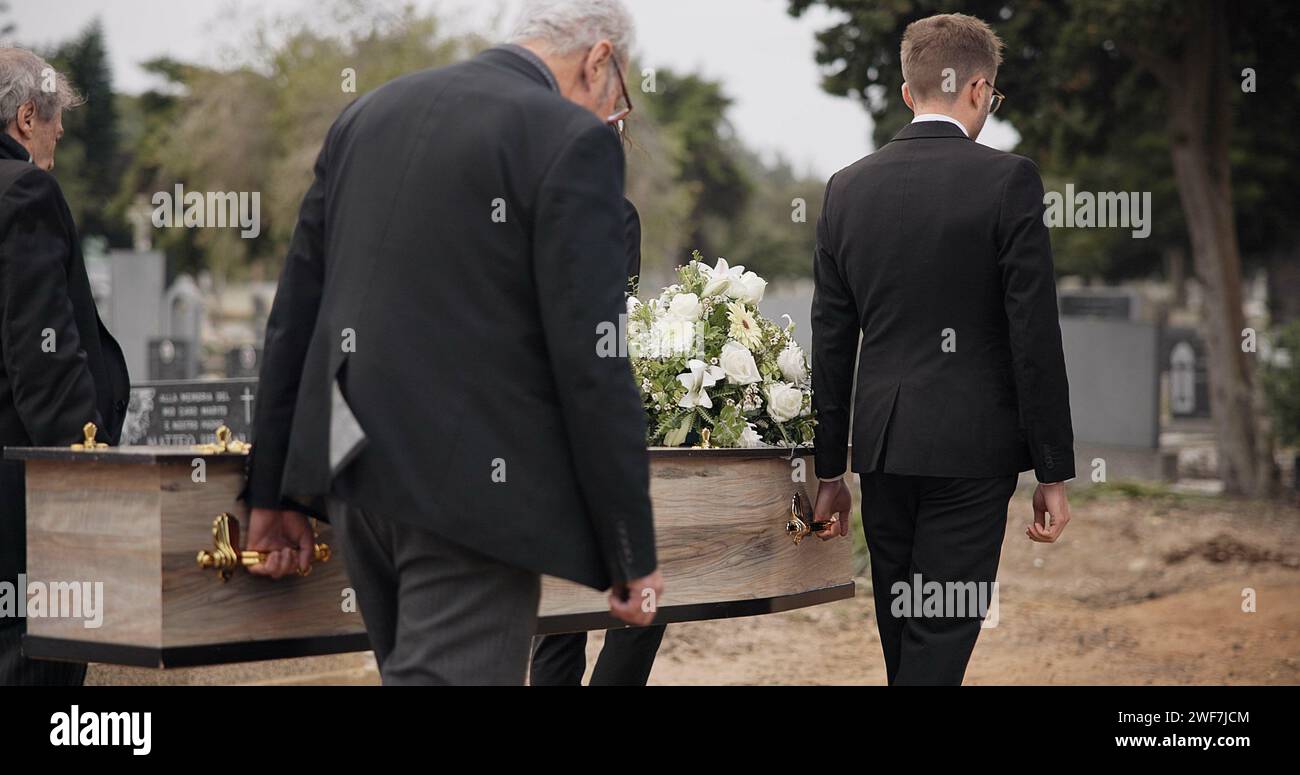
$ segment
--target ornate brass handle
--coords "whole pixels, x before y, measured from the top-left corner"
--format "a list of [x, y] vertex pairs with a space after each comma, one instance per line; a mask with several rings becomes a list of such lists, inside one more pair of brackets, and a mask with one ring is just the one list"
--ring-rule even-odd
[[92, 451], [105, 448], [109, 445], [105, 443], [96, 441], [97, 427], [94, 422], [87, 422], [83, 427], [83, 442], [71, 444], [71, 449], [77, 451]]
[[[215, 518], [212, 529], [214, 546], [212, 551], [201, 550], [197, 554], [197, 565], [203, 569], [216, 569], [218, 577], [224, 582], [228, 581], [236, 568], [246, 568], [264, 562], [268, 553], [249, 550], [239, 550], [239, 524], [237, 518], [224, 511]], [[327, 562], [331, 556], [330, 546], [323, 543], [315, 543], [312, 562]], [[307, 572], [299, 571], [299, 575], [309, 575], [313, 566], [309, 566]]]
[[802, 491], [796, 491], [791, 497], [790, 517], [785, 526], [785, 531], [797, 546], [806, 536], [825, 530], [839, 521], [837, 515], [828, 521], [820, 521], [808, 519], [804, 503], [805, 499]]
[[251, 451], [253, 445], [233, 439], [233, 433], [229, 427], [223, 424], [215, 430], [215, 443], [199, 444], [193, 446], [196, 451], [206, 454], [242, 454], [247, 456]]

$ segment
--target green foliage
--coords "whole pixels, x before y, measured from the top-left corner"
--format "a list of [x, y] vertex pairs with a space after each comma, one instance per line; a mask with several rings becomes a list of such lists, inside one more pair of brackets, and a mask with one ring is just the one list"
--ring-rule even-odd
[[[733, 264], [740, 264], [771, 278], [809, 275], [824, 181], [807, 175], [798, 175], [781, 159], [770, 165], [742, 145], [725, 116], [731, 102], [717, 82], [663, 68], [656, 70], [655, 91], [636, 95], [637, 110], [631, 122], [632, 142], [628, 152], [628, 195], [641, 210], [643, 222], [643, 266], [662, 278], [692, 246], [708, 257], [723, 255]], [[804, 222], [792, 221], [792, 200], [799, 197], [807, 203]]]
[[[1159, 59], [1173, 53], [1191, 25], [1205, 22], [1195, 17], [1196, 7], [1181, 0], [1075, 0], [1066, 4], [1034, 0], [911, 0], [881, 3], [870, 0], [789, 0], [789, 12], [797, 16], [816, 4], [842, 13], [844, 18], [818, 34], [817, 61], [829, 69], [822, 86], [832, 94], [859, 97], [876, 121], [875, 144], [885, 144], [912, 116], [901, 100], [900, 41], [908, 23], [938, 13], [961, 12], [985, 19], [1007, 44], [997, 83], [1008, 99], [996, 118], [1010, 121], [1022, 139], [1015, 150], [1036, 160], [1050, 190], [1072, 181], [1080, 191], [1152, 191], [1155, 230], [1148, 240], [1132, 240], [1120, 229], [1054, 229], [1052, 235], [1060, 272], [1115, 279], [1157, 271], [1162, 251], [1186, 245], [1186, 226], [1171, 167], [1168, 99], [1184, 94], [1184, 88], [1165, 89], [1155, 75]], [[1232, 164], [1234, 204], [1243, 251], [1249, 254], [1292, 244], [1300, 233], [1291, 208], [1294, 169], [1300, 160], [1300, 140], [1293, 128], [1300, 122], [1300, 59], [1294, 56], [1294, 41], [1300, 32], [1300, 7], [1293, 3], [1227, 3], [1232, 71], [1212, 87], [1229, 89], [1232, 117]], [[1258, 93], [1243, 93], [1239, 74], [1246, 67], [1257, 68]]]
[[[244, 50], [244, 62], [218, 70], [160, 58], [146, 67], [167, 81], [168, 87], [124, 103], [131, 112], [131, 144], [135, 151], [126, 168], [115, 204], [121, 210], [181, 183], [190, 191], [261, 191], [262, 236], [254, 240], [242, 240], [234, 229], [158, 230], [154, 238], [170, 257], [173, 270], [208, 268], [226, 275], [240, 274], [248, 264], [265, 265], [263, 276], [275, 276], [291, 237], [301, 199], [310, 182], [311, 169], [329, 125], [348, 103], [398, 75], [461, 60], [484, 45], [477, 37], [444, 35], [436, 19], [407, 8], [395, 15], [381, 16], [352, 1], [330, 4], [331, 27], [291, 18], [276, 18], [261, 24]], [[345, 67], [355, 72], [355, 92], [344, 90]]]
[[1282, 444], [1300, 448], [1300, 321], [1295, 321], [1278, 332], [1274, 344], [1278, 350], [1262, 370], [1263, 385], [1273, 418], [1275, 431]]
[[[394, 14], [355, 0], [329, 0], [310, 17], [276, 16], [254, 24], [235, 57], [214, 68], [166, 57], [144, 63], [163, 85], [140, 95], [113, 95], [101, 30], [96, 24], [52, 53], [55, 61], [89, 97], [88, 105], [68, 112], [56, 169], [83, 233], [106, 235], [114, 247], [130, 244], [129, 220], [150, 214], [152, 196], [182, 183], [187, 191], [259, 191], [263, 233], [255, 240], [240, 239], [234, 229], [154, 229], [154, 243], [167, 254], [170, 274], [210, 269], [222, 276], [274, 277], [292, 234], [301, 198], [310, 182], [311, 168], [329, 124], [348, 103], [397, 75], [462, 60], [489, 44], [479, 36], [447, 33], [436, 16], [406, 8]], [[698, 75], [657, 69], [654, 91], [641, 91], [634, 66], [628, 71], [637, 109], [629, 123], [627, 192], [642, 214], [643, 271], [658, 285], [693, 245], [773, 277], [808, 275], [823, 180], [795, 173], [783, 160], [768, 164], [743, 146], [725, 117], [730, 101], [720, 84]], [[797, 223], [790, 218], [795, 197], [807, 202], [806, 219]], [[356, 72], [356, 92], [341, 89], [344, 67]]]
[[96, 19], [81, 34], [47, 54], [51, 65], [66, 75], [85, 100], [85, 104], [64, 112], [62, 119], [65, 133], [57, 149], [55, 171], [82, 235], [104, 235], [114, 244], [128, 244], [130, 233], [121, 213], [106, 208], [105, 204], [114, 197], [122, 163], [119, 147], [117, 106], [105, 46], [102, 25]]

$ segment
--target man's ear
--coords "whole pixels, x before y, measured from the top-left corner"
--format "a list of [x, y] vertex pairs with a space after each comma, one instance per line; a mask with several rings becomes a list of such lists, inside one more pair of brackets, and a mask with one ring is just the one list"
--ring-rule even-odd
[[607, 40], [601, 40], [589, 50], [583, 66], [584, 77], [595, 89], [597, 76], [601, 67], [608, 63], [613, 51], [613, 45]]
[[37, 112], [34, 101], [30, 100], [19, 106], [15, 119], [15, 126], [19, 134], [23, 137], [29, 139], [33, 136]]
[[991, 100], [991, 84], [987, 77], [981, 77], [974, 82], [969, 99], [971, 106], [977, 113], [982, 112], [983, 106], [986, 102], [985, 96], [987, 87], [987, 95]]
[[916, 110], [909, 86], [905, 81], [901, 87], [902, 98], [907, 107], [915, 113]]

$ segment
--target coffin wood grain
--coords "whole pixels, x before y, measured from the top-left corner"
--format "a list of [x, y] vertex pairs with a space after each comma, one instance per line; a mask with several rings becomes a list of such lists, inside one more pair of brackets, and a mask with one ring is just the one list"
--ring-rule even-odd
[[344, 611], [344, 592], [348, 585], [343, 554], [328, 525], [322, 525], [319, 541], [330, 544], [334, 555], [328, 563], [317, 564], [311, 575], [273, 581], [238, 571], [225, 583], [195, 565], [196, 552], [212, 548], [212, 520], [225, 510], [241, 516], [241, 527], [248, 528], [236, 498], [242, 486], [243, 459], [208, 457], [205, 482], [192, 481], [191, 457], [174, 455], [146, 465], [138, 462], [28, 460], [27, 469], [29, 581], [103, 581], [103, 623], [89, 630], [79, 618], [33, 618], [28, 621], [29, 635], [162, 649], [196, 645], [364, 633], [364, 623], [356, 609]]
[[103, 622], [100, 628], [85, 628], [83, 620], [72, 618], [28, 618], [27, 632], [49, 637], [156, 647], [162, 643], [162, 588], [160, 568], [161, 524], [146, 517], [158, 512], [160, 495], [156, 468], [95, 462], [80, 463], [75, 476], [70, 476], [67, 463], [50, 460], [35, 460], [27, 462], [27, 581], [49, 583], [78, 581], [103, 582]]
[[[164, 650], [363, 634], [361, 614], [342, 610], [348, 583], [341, 545], [322, 522], [319, 540], [330, 545], [334, 556], [307, 576], [272, 581], [238, 571], [225, 584], [195, 564], [196, 551], [212, 548], [211, 524], [217, 514], [229, 510], [247, 527], [247, 517], [235, 500], [243, 484], [243, 457], [192, 454], [172, 448], [132, 447], [72, 454], [60, 449], [6, 450], [6, 456], [27, 461], [29, 581], [104, 581], [104, 625], [87, 630], [80, 619], [34, 618], [28, 621], [28, 635], [62, 641]], [[779, 451], [651, 450], [651, 481], [660, 566], [667, 586], [659, 608], [794, 597], [812, 591], [851, 586], [851, 541], [806, 539], [797, 547], [784, 532], [793, 493], [809, 494], [802, 473], [813, 470], [810, 457], [792, 460]], [[571, 617], [608, 612], [605, 594], [547, 576], [539, 613], [557, 624]], [[191, 479], [195, 456], [206, 459], [206, 482]]]
[[215, 578], [215, 571], [203, 571], [196, 567], [195, 552], [212, 547], [211, 519], [225, 510], [238, 515], [245, 531], [249, 523], [234, 501], [243, 484], [242, 460], [208, 466], [207, 483], [193, 483], [190, 463], [170, 460], [159, 464], [162, 525], [161, 559], [163, 646], [168, 648], [201, 644], [364, 633], [364, 622], [354, 606], [344, 611], [345, 592], [349, 587], [344, 560], [344, 551], [327, 524], [321, 524], [318, 541], [330, 545], [333, 556], [328, 562], [316, 564], [309, 576], [272, 580], [237, 571], [224, 583]]
[[[713, 455], [652, 457], [650, 487], [656, 525], [658, 557], [665, 579], [665, 595], [658, 602], [659, 607], [783, 596], [845, 583], [852, 578], [851, 542], [846, 540], [822, 541], [811, 536], [796, 546], [784, 531], [793, 492], [808, 493], [802, 474], [812, 470], [811, 459], [804, 458], [801, 464], [779, 457], [722, 460]], [[549, 576], [544, 580], [541, 616], [607, 611], [605, 594]]]

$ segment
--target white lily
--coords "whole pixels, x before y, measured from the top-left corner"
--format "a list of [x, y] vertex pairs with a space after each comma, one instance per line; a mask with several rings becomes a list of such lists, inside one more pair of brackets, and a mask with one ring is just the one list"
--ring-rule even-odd
[[707, 408], [712, 408], [712, 402], [705, 389], [714, 386], [725, 377], [725, 372], [721, 367], [707, 364], [697, 359], [692, 359], [686, 364], [691, 371], [677, 375], [678, 381], [687, 389], [687, 393], [679, 400], [678, 405], [685, 408], [693, 408], [699, 406]]
[[744, 274], [744, 265], [729, 267], [727, 261], [723, 258], [719, 257], [715, 266], [711, 268], [702, 264], [700, 270], [707, 279], [702, 295], [706, 296], [723, 295], [734, 295], [735, 289], [739, 288]]

